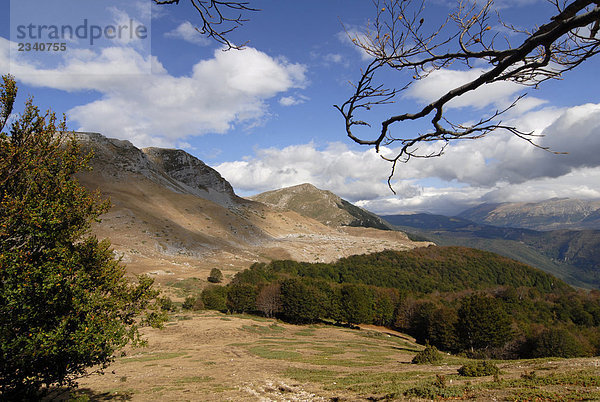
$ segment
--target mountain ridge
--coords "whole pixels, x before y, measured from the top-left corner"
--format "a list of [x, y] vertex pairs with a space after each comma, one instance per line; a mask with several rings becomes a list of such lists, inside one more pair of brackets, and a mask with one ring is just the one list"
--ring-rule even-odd
[[398, 229], [417, 234], [442, 246], [467, 246], [494, 252], [549, 272], [575, 286], [600, 289], [600, 231], [590, 230], [569, 230], [537, 231], [529, 229], [495, 226], [476, 223], [460, 217], [449, 217], [431, 214], [402, 215], [382, 216]]
[[592, 229], [596, 230], [600, 229], [600, 200], [586, 200], [566, 198], [552, 198], [552, 199], [536, 202], [485, 203], [468, 209], [458, 214], [457, 217], [467, 219], [477, 223], [503, 227], [513, 227], [545, 231], [545, 230], [574, 229], [579, 230]]
[[230, 276], [255, 262], [276, 259], [292, 259], [300, 261], [331, 261], [350, 255], [392, 249], [402, 250], [429, 244], [412, 242], [404, 233], [357, 227], [331, 227], [292, 211], [276, 209], [262, 203], [237, 196], [231, 186], [218, 172], [191, 155], [181, 150], [153, 148], [138, 149], [128, 141], [107, 138], [98, 133], [81, 133], [76, 134], [84, 153], [94, 151], [90, 163], [92, 170], [78, 173], [78, 180], [90, 190], [100, 190], [103, 197], [111, 199], [112, 207], [92, 229], [97, 237], [110, 239], [115, 251], [127, 266], [128, 272], [134, 274], [149, 273], [161, 281], [208, 275], [210, 269], [217, 267]]

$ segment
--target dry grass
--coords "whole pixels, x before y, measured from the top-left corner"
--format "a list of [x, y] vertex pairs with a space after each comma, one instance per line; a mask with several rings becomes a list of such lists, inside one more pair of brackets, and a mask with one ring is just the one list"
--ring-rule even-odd
[[82, 380], [77, 400], [91, 400], [176, 401], [184, 400], [225, 401], [288, 401], [341, 400], [352, 401], [385, 398], [389, 400], [414, 400], [419, 397], [433, 398], [437, 395], [455, 399], [471, 398], [477, 400], [600, 400], [600, 359], [546, 359], [496, 362], [502, 371], [499, 377], [466, 378], [458, 376], [457, 369], [467, 360], [446, 355], [437, 365], [414, 365], [409, 362], [421, 348], [404, 335], [380, 328], [353, 330], [322, 325], [299, 327], [275, 321], [247, 316], [225, 316], [218, 313], [205, 312], [198, 314], [189, 314], [185, 320], [174, 317], [172, 322], [162, 330], [145, 330], [150, 345], [145, 349], [128, 350], [126, 356], [118, 358], [104, 376], [92, 376]]

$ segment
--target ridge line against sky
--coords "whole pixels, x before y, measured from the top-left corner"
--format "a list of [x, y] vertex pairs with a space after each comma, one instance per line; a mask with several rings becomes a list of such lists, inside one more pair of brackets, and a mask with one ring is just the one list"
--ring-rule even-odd
[[[481, 202], [534, 201], [556, 197], [600, 198], [600, 85], [596, 78], [600, 60], [597, 56], [566, 76], [564, 81], [549, 82], [538, 91], [531, 91], [504, 120], [545, 135], [539, 143], [568, 155], [552, 155], [505, 133], [495, 133], [481, 140], [453, 143], [442, 158], [412, 161], [398, 168], [393, 184], [398, 196], [391, 193], [386, 182], [390, 166], [371, 149], [358, 146], [345, 137], [343, 120], [332, 104], [341, 103], [352, 93], [348, 81], [356, 80], [368, 60], [351, 44], [343, 28], [357, 32], [376, 14], [371, 2], [339, 0], [294, 2], [265, 0], [255, 2], [262, 11], [250, 15], [250, 21], [234, 33], [233, 39], [239, 43], [249, 40], [246, 50], [225, 52], [192, 28], [198, 18], [191, 6], [152, 6], [151, 51], [145, 53], [139, 43], [132, 41], [56, 55], [55, 65], [46, 66], [9, 51], [18, 44], [11, 40], [8, 14], [3, 12], [0, 36], [0, 73], [14, 72], [20, 86], [20, 104], [31, 93], [42, 108], [66, 113], [71, 129], [99, 132], [109, 137], [129, 140], [136, 146], [180, 147], [217, 169], [242, 196], [307, 182], [330, 191], [376, 213], [387, 214], [414, 211], [454, 214]], [[505, 106], [527, 89], [514, 84], [502, 83], [472, 93], [452, 105], [452, 112], [463, 114], [465, 123], [479, 114]], [[412, 110], [475, 73], [455, 67], [434, 73], [412, 86], [394, 106]], [[519, 24], [544, 24], [542, 9], [546, 3], [540, 0], [504, 1], [497, 3], [509, 20]], [[114, 6], [107, 15], [115, 21], [143, 21], [132, 6], [148, 10], [149, 0], [128, 2], [129, 8]], [[430, 2], [432, 17], [448, 14], [450, 3]], [[526, 21], [522, 16], [540, 15], [540, 21]]]

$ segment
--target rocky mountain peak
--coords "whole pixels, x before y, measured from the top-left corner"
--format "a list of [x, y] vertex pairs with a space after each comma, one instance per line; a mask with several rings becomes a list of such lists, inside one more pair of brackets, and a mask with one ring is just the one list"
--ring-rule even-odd
[[218, 172], [195, 157], [182, 150], [149, 147], [141, 149], [149, 160], [172, 178], [189, 187], [191, 192], [204, 198], [220, 198], [218, 203], [225, 202], [239, 201], [232, 187]]
[[113, 180], [124, 181], [135, 180], [141, 176], [172, 191], [183, 194], [191, 194], [211, 201], [226, 207], [233, 207], [245, 201], [235, 195], [233, 188], [218, 172], [183, 150], [155, 148], [145, 148], [141, 150], [128, 141], [107, 138], [98, 133], [77, 132], [76, 137], [84, 149], [93, 151], [94, 155], [91, 162], [95, 173]]
[[389, 225], [376, 215], [354, 205], [329, 191], [320, 189], [309, 183], [302, 184], [277, 190], [270, 191], [251, 197], [251, 199], [282, 209], [292, 210], [302, 215], [316, 220], [329, 226], [355, 226], [382, 229], [390, 229]]

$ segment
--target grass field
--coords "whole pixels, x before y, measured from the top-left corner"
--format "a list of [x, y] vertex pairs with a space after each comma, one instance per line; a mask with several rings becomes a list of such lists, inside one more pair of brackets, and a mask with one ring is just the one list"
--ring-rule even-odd
[[104, 375], [93, 375], [81, 380], [79, 389], [73, 392], [56, 392], [53, 397], [60, 400], [207, 401], [335, 401], [453, 399], [535, 401], [600, 400], [600, 358], [576, 359], [543, 359], [493, 362], [501, 369], [500, 375], [474, 378], [459, 376], [458, 370], [468, 359], [446, 355], [436, 365], [416, 365], [409, 362], [423, 348], [407, 336], [383, 328], [369, 327], [358, 330], [322, 325], [295, 326], [263, 318], [205, 312], [174, 315], [164, 330], [145, 330], [149, 347], [129, 350], [109, 367]]

